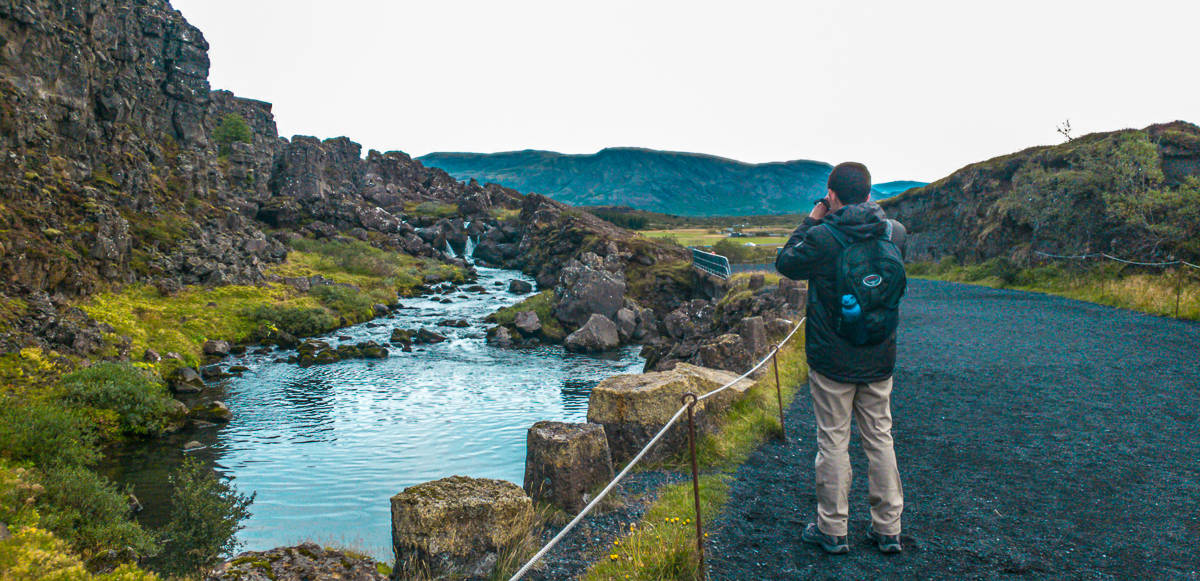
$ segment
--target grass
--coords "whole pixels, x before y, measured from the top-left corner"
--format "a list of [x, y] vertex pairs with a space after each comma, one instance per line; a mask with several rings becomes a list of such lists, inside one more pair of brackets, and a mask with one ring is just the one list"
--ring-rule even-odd
[[[957, 282], [1049, 294], [1157, 315], [1192, 320], [1200, 320], [1200, 273], [1185, 267], [1157, 272], [1107, 262], [1083, 266], [1060, 263], [1022, 269], [1005, 260], [995, 259], [983, 263], [963, 265], [947, 258], [938, 263], [927, 262], [908, 265], [909, 277]], [[1176, 312], [1177, 289], [1178, 293], [1178, 316]]]
[[719, 230], [700, 228], [681, 228], [675, 229], [644, 230], [638, 233], [650, 239], [670, 239], [683, 246], [711, 246], [722, 240], [728, 239], [741, 243], [752, 243], [756, 245], [780, 246], [786, 242], [787, 236], [754, 236], [731, 238]]
[[[307, 320], [320, 322], [305, 327], [307, 335], [316, 334], [336, 328], [343, 317], [350, 325], [373, 317], [371, 306], [376, 303], [391, 304], [400, 296], [413, 294], [425, 283], [445, 280], [464, 281], [467, 274], [461, 268], [431, 260], [382, 250], [361, 242], [330, 242], [299, 240], [284, 263], [274, 268], [272, 273], [284, 277], [310, 277], [318, 274], [337, 283], [351, 286], [319, 286], [304, 294], [286, 284], [232, 285], [211, 288], [190, 286], [173, 295], [165, 296], [149, 285], [132, 285], [117, 291], [95, 294], [80, 306], [88, 315], [115, 328], [110, 341], [126, 335], [132, 342], [131, 354], [138, 358], [148, 349], [181, 354], [187, 365], [197, 365], [202, 359], [201, 347], [209, 338], [243, 343], [260, 334], [263, 325], [276, 326], [296, 313], [305, 314]], [[165, 359], [159, 366], [178, 365]], [[323, 311], [328, 317], [315, 317], [319, 314]]]
[[[630, 579], [647, 581], [668, 580], [691, 580], [700, 578], [697, 561], [692, 483], [687, 481], [663, 487], [640, 522], [632, 524], [591, 566], [582, 578], [586, 581], [602, 581], [614, 579]], [[769, 372], [757, 381], [745, 397], [732, 406], [719, 432], [702, 437], [697, 448], [697, 458], [703, 472], [700, 481], [700, 502], [703, 523], [710, 523], [727, 502], [731, 473], [746, 460], [757, 446], [780, 431], [779, 411], [773, 374]], [[797, 334], [779, 354], [780, 383], [784, 407], [792, 401], [796, 389], [807, 377], [802, 335]], [[688, 460], [682, 454], [672, 462], [681, 465]]]
[[501, 308], [487, 317], [488, 322], [510, 327], [514, 325], [515, 317], [518, 312], [533, 311], [537, 314], [542, 326], [542, 333], [550, 340], [560, 340], [566, 337], [566, 333], [557, 319], [553, 316], [552, 311], [555, 301], [554, 290], [547, 290], [531, 296], [512, 306]]

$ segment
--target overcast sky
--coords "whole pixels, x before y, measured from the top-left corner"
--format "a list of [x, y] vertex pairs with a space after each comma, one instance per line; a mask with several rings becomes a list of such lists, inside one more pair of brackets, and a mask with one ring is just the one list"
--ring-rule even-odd
[[740, 1], [425, 0], [172, 0], [173, 5], [204, 32], [211, 45], [211, 86], [273, 103], [281, 135], [348, 136], [368, 148], [403, 150], [415, 156], [434, 151], [503, 151], [530, 148], [587, 154], [609, 146], [634, 146], [708, 153], [754, 162], [800, 159], [864, 161], [879, 182], [901, 179], [935, 180], [966, 164], [1038, 144], [1057, 143], [1056, 125], [1069, 118], [1077, 133], [1133, 127], [1178, 119], [1200, 122], [1200, 75], [1194, 74], [1200, 3], [1176, 1], [876, 1], [872, 2]]

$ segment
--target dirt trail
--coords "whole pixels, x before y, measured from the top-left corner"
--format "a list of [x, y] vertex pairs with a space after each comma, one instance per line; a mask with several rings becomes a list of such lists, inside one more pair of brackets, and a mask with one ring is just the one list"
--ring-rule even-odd
[[767, 442], [737, 472], [730, 503], [711, 533], [712, 579], [985, 579], [1019, 577], [1041, 579], [1200, 579], [1200, 324], [1167, 319], [1050, 296], [947, 283], [913, 281], [904, 305], [893, 406], [897, 455], [906, 491], [904, 554], [883, 557], [864, 539], [868, 524], [865, 461], [856, 437], [851, 451], [856, 478], [851, 498], [851, 555], [830, 556], [798, 541], [801, 527], [814, 518], [813, 469], [814, 440], [811, 405], [805, 386], [789, 411], [790, 443]]

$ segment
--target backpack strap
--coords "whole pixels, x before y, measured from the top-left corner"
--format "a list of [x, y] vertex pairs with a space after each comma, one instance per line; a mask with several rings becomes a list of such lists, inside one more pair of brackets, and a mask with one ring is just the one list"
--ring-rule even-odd
[[843, 249], [849, 246], [851, 242], [848, 237], [835, 226], [831, 224], [826, 223], [825, 226], [830, 233]]

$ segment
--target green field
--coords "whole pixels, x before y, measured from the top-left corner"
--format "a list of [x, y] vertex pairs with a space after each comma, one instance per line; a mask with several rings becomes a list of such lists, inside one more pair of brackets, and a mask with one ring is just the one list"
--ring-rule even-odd
[[670, 239], [683, 246], [710, 246], [728, 238], [735, 242], [750, 243], [761, 246], [779, 246], [786, 242], [787, 236], [752, 236], [731, 238], [726, 234], [718, 230], [699, 228], [682, 228], [676, 229], [644, 230], [639, 233], [652, 239]]

